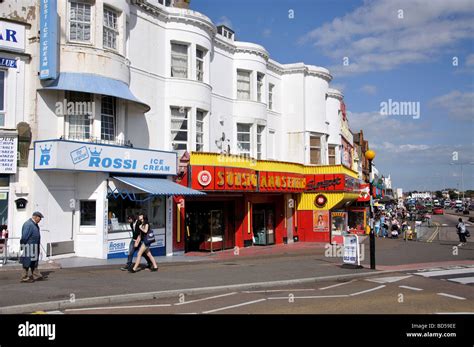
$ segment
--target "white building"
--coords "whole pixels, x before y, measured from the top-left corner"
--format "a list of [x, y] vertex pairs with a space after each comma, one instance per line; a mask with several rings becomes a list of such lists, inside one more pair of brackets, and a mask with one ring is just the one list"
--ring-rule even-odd
[[[49, 51], [57, 50], [58, 61], [50, 57], [49, 70], [43, 67], [45, 54], [40, 36], [49, 32], [39, 20], [44, 9], [38, 1], [24, 0], [13, 4], [0, 3], [0, 16], [8, 18], [15, 13], [15, 22], [2, 20], [2, 25], [14, 24], [26, 31], [22, 48], [1, 46], [1, 58], [16, 59], [16, 69], [0, 67], [0, 76], [5, 79], [5, 100], [9, 100], [4, 118], [1, 132], [15, 137], [17, 124], [24, 121], [31, 125], [32, 141], [27, 165], [4, 177], [10, 179], [3, 189], [8, 195], [8, 226], [13, 237], [19, 237], [22, 223], [37, 209], [47, 216], [42, 222], [44, 248], [53, 254], [74, 253], [79, 256], [104, 258], [123, 253], [128, 245], [125, 220], [126, 212], [147, 211], [160, 238], [159, 247], [163, 254], [172, 254], [171, 215], [172, 194], [196, 194], [171, 185], [161, 198], [147, 199], [120, 176], [129, 173], [165, 178], [178, 173], [177, 160], [186, 151], [233, 153], [259, 159], [271, 159], [311, 165], [344, 164], [350, 168], [354, 166], [351, 151], [353, 140], [345, 115], [342, 93], [328, 87], [332, 77], [328, 69], [303, 63], [281, 64], [271, 59], [265, 48], [257, 44], [237, 41], [232, 30], [224, 26], [216, 27], [207, 16], [194, 11], [172, 7], [174, 1], [154, 0], [70, 0], [58, 1], [59, 32], [49, 37]], [[136, 195], [134, 205], [113, 198], [122, 194]], [[28, 200], [26, 208], [18, 209], [13, 203], [18, 197]], [[83, 109], [71, 109], [70, 105], [83, 105]]]

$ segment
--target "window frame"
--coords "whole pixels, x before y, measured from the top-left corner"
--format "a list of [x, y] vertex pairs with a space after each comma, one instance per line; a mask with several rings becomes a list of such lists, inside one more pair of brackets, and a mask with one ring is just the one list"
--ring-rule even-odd
[[[170, 44], [170, 77], [172, 78], [176, 78], [189, 79], [190, 68], [189, 65], [189, 49], [190, 45], [186, 43], [180, 42], [173, 42], [173, 40]], [[178, 46], [182, 46], [186, 47], [186, 75], [185, 77], [177, 76], [173, 76], [173, 55], [178, 55], [184, 56], [184, 54], [177, 52], [173, 52], [173, 47], [174, 45]]]
[[[260, 160], [264, 159], [263, 155], [264, 151], [264, 147], [265, 141], [264, 137], [265, 135], [266, 126], [264, 125], [257, 124], [256, 129], [256, 134], [257, 138], [256, 147], [257, 159]], [[261, 131], [258, 130], [262, 129], [261, 130]]]
[[[100, 137], [101, 141], [105, 141], [111, 143], [116, 143], [117, 137], [117, 99], [114, 97], [105, 95], [101, 95], [101, 101], [100, 110], [101, 122]], [[112, 118], [113, 130], [112, 139], [108, 139], [104, 138], [104, 135], [106, 135], [104, 131], [104, 118], [108, 118]], [[112, 100], [112, 114], [110, 114], [104, 113], [104, 99], [108, 99], [106, 98], [111, 98]]]
[[268, 106], [269, 110], [273, 110], [273, 106], [274, 100], [273, 96], [274, 96], [273, 90], [275, 87], [275, 85], [271, 83], [269, 83], [268, 86], [269, 86], [268, 93]]
[[[195, 127], [195, 151], [198, 152], [204, 152], [205, 150], [205, 130], [206, 132], [205, 126], [207, 111], [202, 110], [197, 108], [196, 112]], [[198, 142], [198, 135], [202, 135], [202, 142]], [[202, 127], [202, 131], [198, 131], [198, 123], [200, 123], [201, 127]], [[198, 114], [202, 115], [202, 119], [200, 120]], [[200, 147], [202, 148], [198, 149], [198, 145], [202, 146]]]
[[[196, 47], [196, 80], [200, 82], [204, 82], [205, 62], [205, 57], [207, 52], [204, 48], [197, 46]], [[202, 52], [202, 58], [198, 57], [198, 51]], [[198, 69], [198, 63], [202, 64], [202, 66], [201, 70]], [[199, 78], [199, 74], [201, 74], [201, 78]]]
[[[252, 151], [252, 128], [253, 124], [251, 123], [245, 123], [237, 122], [236, 125], [236, 140], [237, 138], [236, 145], [237, 153], [240, 155], [251, 157]], [[247, 141], [243, 141], [239, 140], [239, 135], [242, 134], [248, 134], [249, 140]], [[241, 143], [248, 143], [249, 147], [248, 152], [247, 150], [243, 150], [239, 145]], [[239, 131], [239, 125], [248, 126], [249, 128], [248, 132], [244, 131]]]
[[[262, 95], [264, 91], [264, 82], [265, 74], [258, 72], [257, 73], [257, 101], [259, 102], [263, 102], [262, 99]], [[261, 80], [258, 78], [261, 77]]]
[[[322, 145], [322, 139], [320, 135], [310, 134], [309, 141], [309, 150], [310, 158], [309, 163], [312, 165], [321, 165], [321, 161]], [[313, 150], [315, 150], [316, 148], [319, 152], [319, 162], [317, 163], [313, 163], [311, 154]], [[319, 146], [315, 146], [311, 144], [312, 137], [319, 140]]]
[[[175, 144], [179, 145], [184, 143], [186, 152], [189, 148], [190, 131], [189, 126], [190, 116], [189, 118], [190, 109], [186, 107], [174, 106], [170, 106], [170, 134], [171, 136], [170, 141], [172, 151], [184, 150], [183, 149], [175, 148]], [[186, 123], [186, 130], [177, 129], [173, 129], [172, 125], [174, 120], [178, 120], [183, 121], [183, 118]], [[178, 140], [174, 139], [173, 133], [181, 133], [179, 132], [186, 133], [186, 141]], [[173, 116], [173, 109], [178, 110], [178, 113], [181, 113], [180, 110], [183, 109], [185, 110], [185, 118], [177, 117]]]
[[[70, 140], [81, 141], [88, 141], [94, 137], [94, 130], [95, 107], [91, 115], [86, 113], [80, 115], [78, 114], [70, 114], [65, 110], [64, 118], [65, 122], [65, 131], [64, 131], [66, 138]], [[94, 94], [86, 93], [71, 91], [66, 91], [65, 98], [67, 103], [72, 102], [76, 103], [81, 102], [90, 102], [94, 106]], [[84, 129], [83, 136], [79, 137], [73, 136], [70, 134], [75, 133], [76, 135], [77, 131], [71, 132], [71, 117], [86, 117], [81, 120], [85, 122], [82, 124], [74, 124], [76, 128], [83, 127]], [[75, 94], [79, 95], [81, 94], [90, 96], [88, 100], [85, 99], [81, 100], [76, 100], [71, 96]], [[89, 129], [88, 133], [89, 137], [85, 136], [87, 133], [86, 131], [87, 125]], [[88, 120], [89, 125], [86, 124], [86, 120]]]
[[[237, 96], [237, 100], [250, 101], [252, 100], [252, 71], [247, 70], [243, 69], [237, 69], [236, 88]], [[241, 82], [243, 80], [239, 80], [239, 72], [240, 73], [247, 73], [248, 75], [248, 98], [241, 98], [239, 94], [245, 92], [247, 95], [247, 91], [243, 90], [244, 89], [239, 89], [239, 81]]]
[[[103, 29], [102, 38], [102, 45], [104, 49], [110, 50], [118, 52], [119, 50], [119, 46], [120, 30], [119, 26], [120, 16], [120, 12], [114, 8], [104, 4], [103, 8], [103, 12], [102, 31]], [[113, 28], [106, 25], [106, 19], [105, 17], [106, 11], [115, 14], [116, 18], [116, 28]], [[111, 47], [106, 45], [106, 38], [105, 33], [108, 31], [115, 34], [115, 47]]]
[[[95, 200], [80, 200], [80, 219], [79, 223], [81, 227], [93, 227], [97, 226], [97, 201]], [[92, 224], [83, 224], [83, 218], [85, 215], [83, 212], [83, 204], [85, 203], [93, 203], [94, 205], [94, 223]]]
[[[68, 42], [83, 44], [89, 45], [93, 45], [94, 41], [94, 5], [92, 1], [88, 0], [68, 0], [67, 9], [68, 10], [67, 15], [68, 22], [67, 29], [67, 38]], [[90, 38], [88, 41], [75, 39], [71, 39], [71, 22], [72, 24], [71, 16], [72, 4], [79, 4], [88, 5], [90, 8], [90, 22], [88, 23], [90, 27]], [[88, 22], [81, 22], [74, 20], [77, 23], [81, 23], [83, 24]]]
[[[328, 145], [328, 165], [336, 165], [336, 145]], [[331, 149], [335, 150], [334, 151], [334, 155], [331, 155]], [[331, 163], [331, 158], [335, 159], [334, 160], [334, 163]]]

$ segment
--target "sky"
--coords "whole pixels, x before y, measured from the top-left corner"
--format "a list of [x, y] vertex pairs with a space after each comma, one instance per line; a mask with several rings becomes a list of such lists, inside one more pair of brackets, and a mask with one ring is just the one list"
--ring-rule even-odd
[[393, 188], [422, 191], [449, 188], [474, 190], [474, 0], [220, 0], [191, 0], [191, 8], [208, 16], [216, 24], [226, 24], [234, 30], [237, 40], [256, 43], [265, 47], [273, 59], [281, 63], [303, 62], [328, 68], [333, 76], [330, 87], [343, 91], [351, 129], [356, 132], [362, 129], [371, 149], [377, 153], [374, 163], [381, 174], [392, 177]]

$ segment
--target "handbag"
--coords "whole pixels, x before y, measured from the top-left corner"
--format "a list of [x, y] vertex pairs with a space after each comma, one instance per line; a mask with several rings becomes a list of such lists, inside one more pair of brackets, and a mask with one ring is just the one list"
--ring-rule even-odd
[[149, 230], [148, 233], [145, 234], [145, 238], [144, 242], [146, 246], [148, 246], [155, 242], [155, 236], [152, 230]]

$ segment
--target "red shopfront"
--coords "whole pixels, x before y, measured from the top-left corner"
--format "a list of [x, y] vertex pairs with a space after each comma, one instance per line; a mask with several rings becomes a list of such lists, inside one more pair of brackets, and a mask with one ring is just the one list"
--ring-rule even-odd
[[193, 165], [189, 167], [187, 180], [190, 186], [207, 193], [206, 197], [188, 197], [182, 200], [178, 208], [181, 221], [175, 224], [180, 231], [180, 235], [175, 243], [175, 250], [194, 251], [214, 251], [238, 247], [245, 247], [253, 245], [268, 245], [285, 243], [297, 236], [294, 224], [295, 214], [294, 202], [297, 194], [305, 188], [305, 176], [289, 173], [260, 171], [244, 168]]

